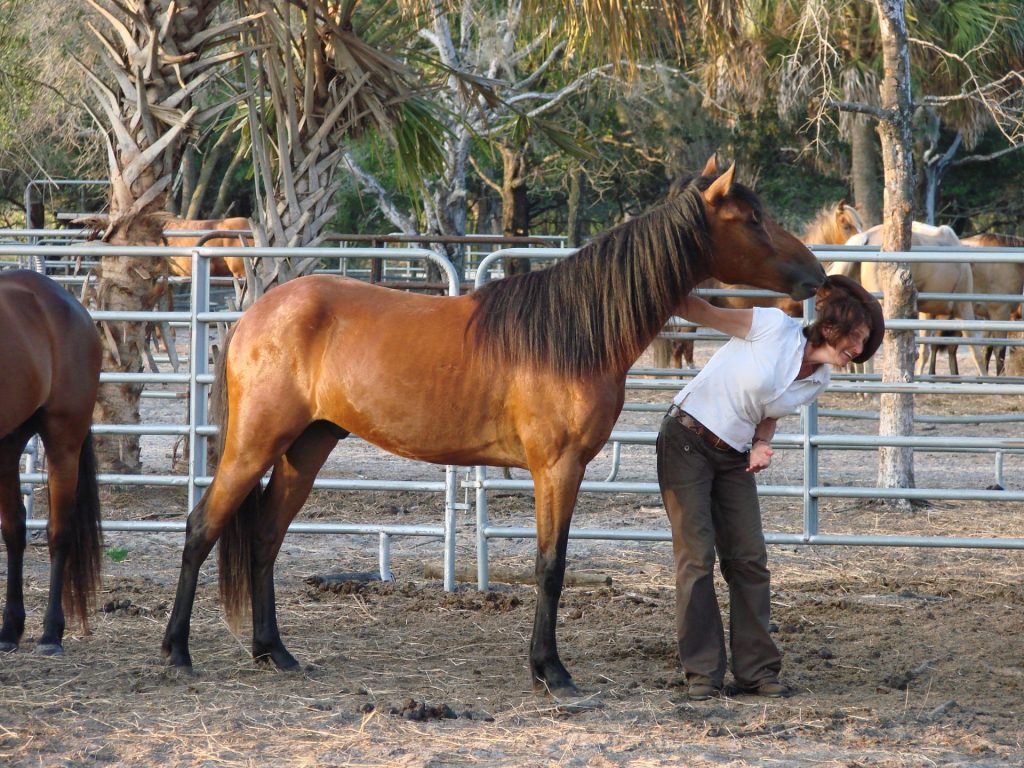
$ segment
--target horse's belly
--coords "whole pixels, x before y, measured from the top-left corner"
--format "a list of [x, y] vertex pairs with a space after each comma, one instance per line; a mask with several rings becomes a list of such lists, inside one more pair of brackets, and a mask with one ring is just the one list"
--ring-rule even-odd
[[355, 385], [345, 387], [343, 379], [330, 389], [327, 397], [321, 398], [318, 415], [369, 442], [397, 455], [428, 462], [467, 465], [478, 464], [521, 465], [524, 460], [522, 448], [501, 402], [493, 397], [497, 383], [492, 381], [476, 390], [467, 389], [465, 377], [453, 378], [433, 369], [427, 363], [418, 370], [381, 378], [366, 375]]

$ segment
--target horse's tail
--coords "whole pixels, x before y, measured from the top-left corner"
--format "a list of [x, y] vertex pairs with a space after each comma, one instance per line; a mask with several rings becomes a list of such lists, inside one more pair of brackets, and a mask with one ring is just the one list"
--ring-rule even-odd
[[221, 599], [229, 626], [235, 632], [242, 618], [248, 615], [251, 602], [251, 562], [252, 542], [256, 534], [256, 523], [259, 517], [262, 498], [262, 487], [257, 482], [222, 532], [219, 541], [219, 583]]
[[229, 346], [234, 333], [234, 326], [225, 335], [222, 347], [217, 353], [214, 369], [214, 381], [210, 389], [209, 404], [210, 424], [219, 425], [219, 429], [214, 438], [208, 442], [208, 459], [211, 466], [218, 464], [222, 454], [228, 418], [227, 375], [227, 359]]
[[[248, 614], [251, 600], [251, 543], [256, 533], [255, 526], [260, 511], [262, 494], [261, 485], [257, 482], [223, 530], [219, 539], [219, 580], [221, 599], [229, 625], [234, 631], [242, 618]], [[212, 423], [221, 425], [217, 437], [212, 443], [211, 457], [219, 464], [229, 420], [229, 399], [227, 395], [226, 367], [229, 346], [233, 333], [233, 328], [226, 336], [215, 366], [215, 379], [211, 391], [210, 413]]]
[[88, 614], [99, 584], [102, 554], [102, 533], [100, 525], [100, 508], [97, 477], [97, 468], [91, 429], [87, 434], [80, 451], [78, 477], [74, 506], [67, 522], [67, 532], [72, 545], [69, 549], [65, 569], [63, 604], [68, 614], [81, 620], [84, 627], [88, 629]]

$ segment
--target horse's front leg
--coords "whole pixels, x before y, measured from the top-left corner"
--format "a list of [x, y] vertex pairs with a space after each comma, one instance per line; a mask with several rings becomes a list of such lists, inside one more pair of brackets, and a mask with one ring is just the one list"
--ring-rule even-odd
[[559, 658], [556, 637], [557, 611], [564, 580], [568, 535], [572, 515], [585, 468], [585, 463], [576, 459], [563, 459], [553, 466], [532, 470], [535, 485], [537, 540], [538, 549], [535, 572], [537, 584], [537, 603], [529, 657], [534, 690], [546, 690], [554, 695], [578, 693], [573, 680]]

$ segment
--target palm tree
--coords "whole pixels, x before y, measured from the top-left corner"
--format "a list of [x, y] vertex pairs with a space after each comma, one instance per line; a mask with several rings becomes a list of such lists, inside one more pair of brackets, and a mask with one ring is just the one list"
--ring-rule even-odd
[[[392, 147], [401, 176], [407, 181], [439, 165], [438, 127], [421, 95], [422, 87], [414, 72], [390, 50], [406, 38], [408, 30], [404, 15], [393, 13], [394, 4], [365, 0], [340, 3], [315, 0], [274, 3], [267, 0], [246, 0], [246, 7], [263, 15], [250, 31], [251, 46], [259, 52], [246, 75], [250, 84], [249, 120], [261, 222], [267, 242], [281, 247], [316, 244], [336, 210], [335, 193], [341, 184], [338, 174], [352, 138], [368, 131], [379, 136]], [[279, 260], [259, 266], [260, 285], [264, 287], [309, 271], [316, 262]]]
[[[222, 52], [221, 44], [237, 40], [239, 31], [252, 20], [247, 18], [230, 19], [218, 25], [210, 25], [221, 0], [86, 0], [95, 13], [87, 23], [99, 60], [94, 66], [80, 60], [96, 103], [89, 109], [104, 132], [111, 184], [108, 220], [102, 223], [102, 239], [112, 244], [160, 244], [165, 201], [178, 166], [186, 132], [203, 117], [196, 98], [225, 62], [242, 56], [239, 46]], [[152, 259], [120, 256], [103, 258], [97, 270], [98, 282], [91, 299], [97, 309], [134, 311], [152, 309], [159, 295], [156, 288], [163, 266]], [[144, 365], [145, 330], [139, 323], [104, 323], [105, 371], [140, 372]], [[118, 423], [137, 423], [141, 385], [104, 385], [97, 408], [97, 420]], [[137, 471], [140, 464], [138, 437], [118, 436], [98, 444], [98, 454], [106, 467], [115, 471]]]

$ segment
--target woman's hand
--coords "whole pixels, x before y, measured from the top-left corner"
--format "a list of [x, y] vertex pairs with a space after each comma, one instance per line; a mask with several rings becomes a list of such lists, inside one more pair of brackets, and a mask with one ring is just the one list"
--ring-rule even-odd
[[774, 454], [772, 447], [767, 441], [759, 440], [751, 446], [749, 464], [746, 471], [754, 473], [758, 472], [770, 466], [771, 460]]

